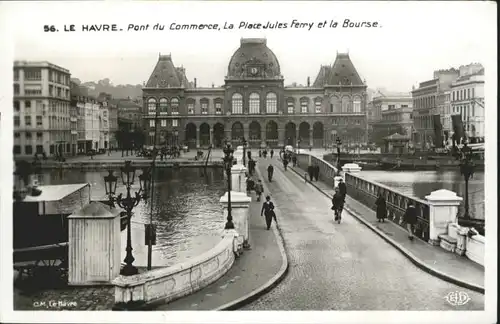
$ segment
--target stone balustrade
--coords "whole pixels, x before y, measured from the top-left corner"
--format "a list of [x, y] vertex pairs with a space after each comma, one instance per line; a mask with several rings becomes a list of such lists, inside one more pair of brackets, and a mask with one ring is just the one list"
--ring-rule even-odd
[[337, 172], [337, 168], [328, 162], [306, 153], [305, 154], [297, 154], [297, 162], [298, 166], [306, 172], [309, 165], [314, 165], [312, 166], [318, 165], [320, 169], [319, 176], [319, 180], [324, 182], [333, 186], [333, 179]]
[[216, 281], [230, 269], [234, 262], [235, 239], [238, 235], [235, 230], [225, 230], [223, 236], [222, 241], [212, 249], [201, 255], [186, 262], [173, 266], [154, 270], [132, 276], [120, 276], [113, 281], [115, 288], [115, 305], [122, 307], [127, 308], [127, 305], [141, 305], [159, 302], [168, 302], [192, 293], [199, 290]]

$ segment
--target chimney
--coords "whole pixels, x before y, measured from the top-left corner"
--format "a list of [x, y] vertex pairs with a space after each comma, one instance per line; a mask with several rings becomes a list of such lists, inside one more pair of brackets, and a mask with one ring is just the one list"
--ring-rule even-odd
[[307, 77], [307, 87], [310, 87], [310, 77]]
[[197, 78], [194, 78], [194, 88], [197, 88]]

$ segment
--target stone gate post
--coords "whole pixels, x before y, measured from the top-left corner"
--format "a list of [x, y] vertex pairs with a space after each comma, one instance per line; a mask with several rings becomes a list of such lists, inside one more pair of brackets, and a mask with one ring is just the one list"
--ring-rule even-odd
[[455, 194], [457, 193], [444, 189], [439, 190], [435, 191], [425, 197], [429, 204], [429, 224], [430, 228], [429, 237], [429, 243], [435, 245], [439, 245], [439, 235], [448, 233], [448, 225], [456, 220], [459, 205], [462, 200], [463, 199]]
[[[231, 213], [235, 227], [235, 228], [239, 235], [244, 248], [250, 247], [249, 240], [249, 205], [252, 199], [242, 192], [231, 191]], [[223, 207], [224, 219], [227, 219], [228, 213], [228, 194], [227, 192], [220, 198], [220, 202]]]

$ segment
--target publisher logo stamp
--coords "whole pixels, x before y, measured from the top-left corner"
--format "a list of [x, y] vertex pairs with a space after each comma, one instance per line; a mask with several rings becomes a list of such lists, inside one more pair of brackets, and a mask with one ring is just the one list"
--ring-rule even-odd
[[448, 293], [445, 297], [448, 303], [454, 306], [462, 306], [468, 303], [471, 299], [467, 293], [462, 291], [455, 291]]

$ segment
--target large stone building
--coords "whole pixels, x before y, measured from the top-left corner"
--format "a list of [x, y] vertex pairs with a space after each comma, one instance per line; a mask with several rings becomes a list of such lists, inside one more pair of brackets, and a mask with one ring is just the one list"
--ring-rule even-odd
[[375, 111], [380, 114], [380, 118], [376, 122], [372, 124], [373, 130], [372, 141], [380, 145], [384, 144], [383, 138], [396, 133], [407, 136], [411, 135], [413, 125], [412, 114], [412, 98], [410, 93], [390, 93], [384, 94], [380, 93], [381, 95], [374, 98], [372, 102]]
[[[437, 126], [433, 116], [440, 116], [440, 107], [445, 104], [438, 101], [446, 91], [449, 91], [451, 84], [459, 77], [459, 70], [453, 68], [446, 70], [434, 71], [433, 79], [420, 83], [418, 88], [412, 90], [413, 112], [414, 131], [412, 135], [412, 140], [417, 148], [427, 150], [434, 146], [439, 147], [444, 139], [440, 131]], [[437, 133], [440, 138], [437, 139]]]
[[465, 70], [463, 74], [451, 85], [450, 94], [451, 92], [451, 115], [460, 115], [466, 136], [474, 143], [477, 142], [484, 142], [484, 136], [485, 122], [484, 118], [485, 114], [484, 87], [484, 67], [479, 70], [469, 69]]
[[61, 67], [45, 61], [41, 62], [14, 61], [14, 99], [13, 103], [14, 109], [14, 144], [13, 148], [14, 158], [32, 156], [36, 153], [57, 154], [66, 154], [71, 152], [70, 101], [70, 71]]
[[194, 147], [221, 146], [226, 138], [238, 145], [244, 136], [251, 147], [296, 145], [300, 142], [301, 147], [324, 147], [331, 144], [336, 136], [340, 136], [345, 144], [366, 142], [366, 85], [359, 76], [348, 54], [338, 54], [333, 65], [322, 66], [313, 84], [307, 79], [307, 86], [291, 87], [284, 87], [284, 79], [278, 59], [268, 46], [266, 39], [241, 39], [240, 47], [236, 50], [230, 59], [224, 85], [220, 87], [199, 88], [195, 78], [193, 83], [188, 82], [184, 67], [175, 67], [171, 55], [160, 55], [157, 64], [143, 90], [144, 107], [143, 114], [144, 125], [148, 138], [148, 145], [153, 143], [155, 124], [159, 129], [159, 134], [168, 143], [184, 144]]

